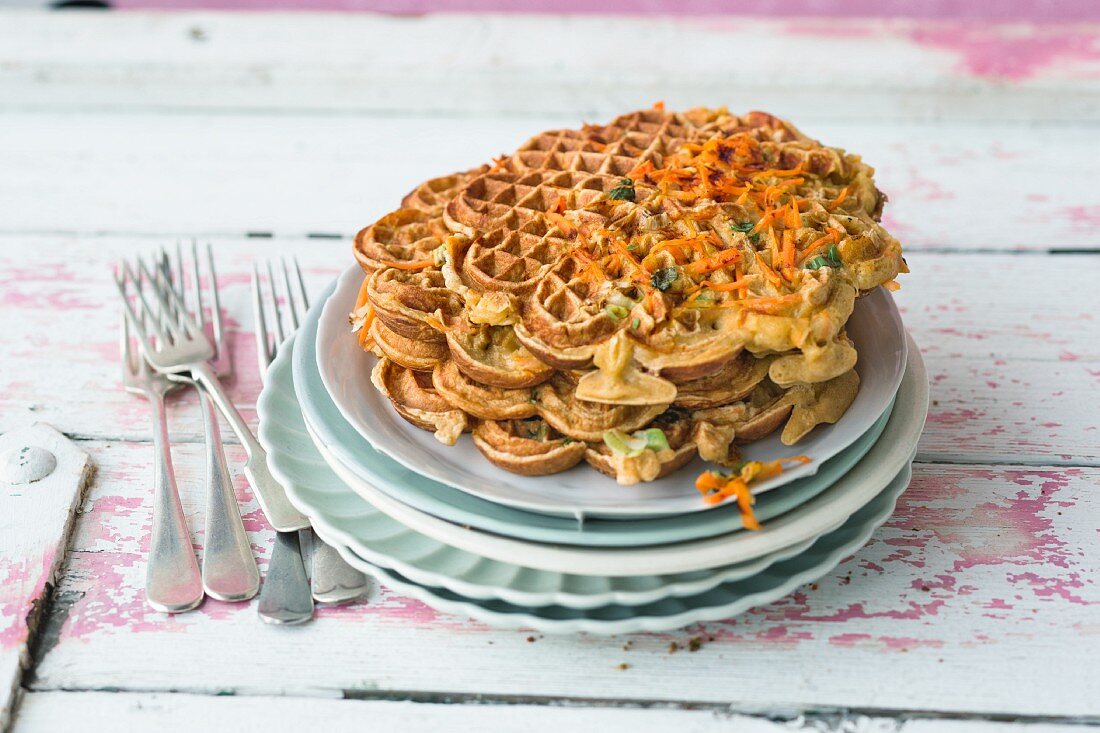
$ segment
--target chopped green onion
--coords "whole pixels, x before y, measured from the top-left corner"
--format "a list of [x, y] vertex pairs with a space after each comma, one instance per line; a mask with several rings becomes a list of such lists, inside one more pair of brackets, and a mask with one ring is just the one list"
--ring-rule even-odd
[[634, 318], [632, 322], [632, 328], [636, 330], [640, 327], [640, 319], [638, 318]]
[[623, 306], [613, 305], [610, 304], [605, 306], [604, 310], [616, 323], [627, 317], [629, 314], [629, 310]]
[[627, 296], [623, 293], [613, 289], [608, 295], [607, 299], [610, 304], [629, 309], [636, 305], [636, 301]]
[[658, 428], [652, 428], [635, 432], [632, 437], [645, 439], [647, 448], [656, 452], [663, 450], [669, 450], [670, 446], [666, 436], [662, 430]]
[[618, 429], [614, 429], [605, 432], [603, 436], [603, 441], [612, 452], [629, 457], [635, 457], [641, 455], [648, 448], [648, 443], [646, 439], [631, 436]]
[[629, 435], [618, 429], [610, 430], [605, 432], [603, 438], [604, 443], [615, 453], [629, 457], [637, 457], [647, 449], [655, 452], [671, 449], [667, 439], [662, 429], [656, 428], [651, 428], [646, 430], [641, 430]]
[[829, 247], [826, 254], [817, 256], [808, 261], [805, 265], [806, 269], [817, 270], [823, 267], [839, 268], [843, 266], [843, 262], [838, 249], [835, 244]]

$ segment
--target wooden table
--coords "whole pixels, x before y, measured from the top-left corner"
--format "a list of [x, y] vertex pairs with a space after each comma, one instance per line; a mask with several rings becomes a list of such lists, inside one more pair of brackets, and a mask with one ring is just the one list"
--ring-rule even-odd
[[[995, 730], [1026, 722], [1043, 731], [1100, 719], [1100, 257], [1100, 144], [1100, 27], [967, 22], [439, 16], [7, 13], [0, 23], [0, 433], [38, 421], [56, 427], [89, 455], [95, 478], [79, 497], [80, 452], [65, 457], [69, 488], [0, 492], [0, 697], [17, 731], [296, 730], [315, 721], [381, 730], [668, 731], [815, 729]], [[606, 638], [496, 631], [378, 589], [365, 604], [324, 610], [305, 628], [261, 625], [252, 606], [208, 602], [196, 612], [167, 618], [144, 605], [141, 580], [150, 519], [152, 453], [147, 405], [120, 391], [116, 344], [119, 313], [108, 272], [111, 262], [183, 238], [214, 242], [240, 370], [231, 392], [251, 418], [259, 383], [253, 367], [247, 271], [256, 257], [295, 254], [315, 292], [350, 262], [349, 234], [396, 205], [400, 195], [426, 177], [488, 160], [541, 129], [600, 119], [662, 99], [673, 109], [707, 102], [788, 115], [815, 138], [863, 153], [890, 198], [884, 222], [904, 243], [911, 268], [897, 297], [931, 371], [933, 403], [911, 486], [893, 517], [860, 552], [820, 582], [738, 618], [672, 633]], [[193, 529], [201, 528], [201, 423], [193, 394], [172, 405], [170, 421], [184, 504]], [[272, 535], [239, 475], [237, 487], [256, 553], [265, 565]]]

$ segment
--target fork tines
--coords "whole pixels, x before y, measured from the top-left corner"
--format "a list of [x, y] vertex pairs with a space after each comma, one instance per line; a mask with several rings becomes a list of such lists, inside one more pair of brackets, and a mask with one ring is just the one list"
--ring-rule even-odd
[[[182, 243], [177, 240], [174, 250], [174, 258], [170, 258], [168, 251], [162, 247], [159, 253], [159, 265], [164, 278], [183, 304], [183, 309], [192, 316], [202, 331], [207, 334], [206, 307], [204, 301], [204, 290], [209, 293], [210, 305], [209, 332], [214, 350], [213, 364], [219, 377], [227, 377], [232, 371], [229, 349], [225, 345], [219, 290], [211, 245], [206, 243], [204, 257], [200, 258], [199, 246], [193, 238], [190, 245], [190, 268], [185, 267]], [[205, 259], [207, 280], [204, 288], [200, 260]], [[186, 279], [190, 280], [190, 296], [187, 287]], [[176, 313], [177, 319], [183, 313]]]
[[[270, 259], [264, 263], [268, 285], [266, 289], [262, 286], [260, 268], [254, 262], [252, 276], [252, 292], [258, 360], [261, 375], [266, 374], [267, 368], [276, 355], [281, 344], [297, 330], [309, 307], [302, 274], [297, 258], [291, 258], [290, 265], [285, 257], [279, 259], [280, 278]], [[272, 328], [267, 327], [269, 322], [265, 314], [265, 309], [270, 309]], [[288, 322], [284, 328], [283, 310], [287, 312]], [[292, 278], [291, 267], [295, 273]]]

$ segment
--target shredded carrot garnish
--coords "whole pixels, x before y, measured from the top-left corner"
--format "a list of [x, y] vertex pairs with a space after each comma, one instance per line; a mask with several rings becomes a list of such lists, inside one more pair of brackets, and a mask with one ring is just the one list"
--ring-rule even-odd
[[782, 240], [782, 254], [781, 259], [785, 268], [793, 268], [795, 264], [795, 254], [794, 231], [790, 229], [783, 231]]
[[358, 334], [358, 342], [362, 348], [367, 349], [367, 343], [371, 340], [370, 329], [376, 315], [373, 306], [368, 306], [368, 311]]
[[356, 302], [353, 310], [357, 310], [367, 303], [368, 297], [368, 287], [370, 276], [364, 277], [364, 279], [358, 292]]
[[654, 109], [660, 111], [664, 111], [665, 107], [664, 101], [660, 101], [655, 102], [653, 106]]
[[739, 248], [730, 248], [719, 252], [713, 255], [691, 263], [684, 268], [685, 273], [692, 276], [704, 275], [730, 266], [740, 261], [742, 256]]
[[758, 254], [755, 255], [756, 262], [762, 273], [765, 277], [773, 286], [777, 288], [781, 286], [782, 281], [778, 273], [764, 261], [762, 257]]
[[645, 160], [627, 173], [625, 177], [636, 181], [643, 178], [648, 174], [655, 170], [654, 166], [651, 160]]
[[781, 296], [747, 298], [740, 302], [742, 309], [753, 312], [768, 314], [779, 314], [785, 311], [802, 300], [802, 293], [796, 292]]
[[833, 244], [839, 244], [841, 237], [841, 231], [830, 226], [827, 233], [808, 244], [806, 248], [799, 253], [796, 264], [800, 264], [814, 254], [822, 245], [830, 243]]
[[565, 236], [570, 236], [578, 230], [561, 214], [552, 211], [545, 214], [546, 218], [556, 225], [562, 232]]
[[790, 229], [797, 229], [802, 225], [798, 202], [796, 198], [792, 197], [787, 209], [785, 210], [784, 219], [784, 225]]
[[773, 477], [782, 473], [786, 463], [807, 463], [811, 460], [807, 456], [801, 455], [766, 462], [752, 461], [745, 462], [736, 473], [729, 475], [706, 471], [697, 478], [695, 485], [707, 504], [716, 505], [731, 497], [735, 498], [745, 529], [756, 530], [761, 527], [753, 512], [754, 497], [748, 487], [751, 483]]
[[385, 267], [409, 271], [420, 270], [434, 265], [434, 259], [430, 259], [407, 261], [402, 262], [396, 261], [380, 260], [379, 262]]
[[850, 193], [851, 189], [851, 185], [845, 187], [837, 197], [837, 198], [825, 206], [830, 211], [835, 210], [847, 197]]
[[506, 154], [502, 154], [499, 156], [492, 158], [493, 165], [490, 169], [489, 173], [495, 173], [501, 171], [507, 163], [509, 158]]

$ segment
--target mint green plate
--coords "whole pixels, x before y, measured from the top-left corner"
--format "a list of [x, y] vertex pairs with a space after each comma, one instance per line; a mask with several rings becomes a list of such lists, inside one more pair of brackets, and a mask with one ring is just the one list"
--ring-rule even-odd
[[[731, 505], [697, 513], [645, 519], [587, 519], [583, 523], [573, 519], [526, 511], [491, 502], [418, 474], [374, 449], [342, 415], [326, 390], [317, 367], [316, 340], [320, 315], [335, 286], [330, 286], [313, 305], [295, 341], [293, 361], [294, 387], [305, 418], [311, 430], [344, 467], [373, 486], [405, 504], [436, 517], [489, 532], [538, 542], [601, 547], [627, 547], [667, 544], [713, 537], [743, 529], [739, 512]], [[849, 471], [872, 447], [886, 426], [894, 406], [893, 399], [885, 413], [848, 448], [823, 464], [816, 473], [758, 496], [755, 507], [756, 517], [765, 522], [792, 510], [821, 493]], [[509, 474], [500, 471], [500, 481], [509, 481]]]
[[[623, 606], [655, 604], [667, 599], [701, 595], [726, 584], [760, 574], [773, 564], [796, 556], [815, 542], [813, 538], [752, 560], [707, 570], [663, 575], [609, 577], [560, 573], [533, 569], [491, 559], [453, 547], [416, 532], [374, 508], [339, 479], [318, 452], [308, 434], [292, 384], [291, 367], [295, 344], [293, 340], [284, 345], [271, 368], [257, 405], [260, 421], [259, 437], [268, 452], [269, 465], [294, 504], [310, 517], [316, 530], [325, 539], [374, 569], [377, 576], [391, 578], [390, 583], [401, 590], [401, 583], [414, 583], [429, 590], [407, 592], [416, 596], [435, 592], [451, 594], [448, 609], [456, 603], [504, 602], [518, 609], [551, 608], [554, 619], [564, 613], [561, 609], [597, 609], [613, 606], [621, 617]], [[580, 617], [570, 619], [568, 628], [605, 629], [604, 620], [590, 622]], [[512, 615], [506, 625], [533, 625], [524, 615]], [[498, 614], [501, 606], [491, 605], [491, 613]]]
[[897, 499], [911, 481], [911, 465], [907, 465], [884, 490], [837, 529], [822, 535], [805, 550], [773, 564], [765, 570], [742, 579], [721, 583], [699, 593], [682, 596], [671, 595], [645, 603], [610, 603], [593, 607], [580, 608], [557, 604], [532, 607], [499, 600], [475, 600], [446, 589], [416, 583], [397, 572], [374, 565], [321, 531], [321, 535], [338, 549], [347, 561], [396, 592], [415, 598], [437, 609], [499, 628], [527, 628], [546, 633], [564, 634], [581, 632], [605, 635], [666, 631], [698, 623], [730, 618], [748, 610], [782, 598], [802, 585], [820, 579], [866, 543], [873, 533], [893, 512]]

